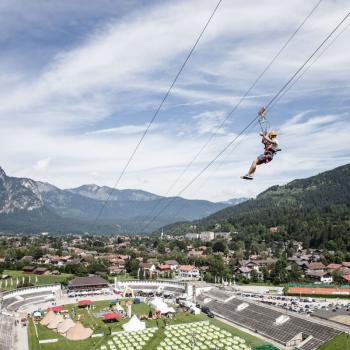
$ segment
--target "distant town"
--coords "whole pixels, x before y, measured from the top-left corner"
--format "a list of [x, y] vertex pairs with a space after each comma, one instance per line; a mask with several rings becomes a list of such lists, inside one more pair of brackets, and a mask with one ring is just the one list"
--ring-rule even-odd
[[[0, 235], [0, 266], [2, 274], [0, 282], [0, 288], [4, 290], [14, 286], [27, 286], [35, 284], [35, 280], [21, 279], [11, 280], [11, 270], [21, 271], [26, 274], [45, 276], [75, 275], [79, 276], [98, 275], [111, 279], [115, 277], [145, 279], [163, 278], [168, 279], [195, 279], [213, 283], [234, 284], [263, 283], [277, 285], [293, 282], [337, 284], [350, 283], [350, 262], [338, 252], [315, 249], [303, 249], [302, 242], [290, 241], [283, 244], [277, 242], [267, 249], [246, 249], [241, 242], [233, 240], [235, 232], [206, 231], [197, 233], [188, 233], [178, 236], [163, 235], [159, 237], [151, 236], [136, 236], [120, 235], [116, 236], [72, 235], [59, 236], [42, 233], [30, 236], [14, 235]], [[278, 227], [272, 227], [270, 231], [278, 231]]]

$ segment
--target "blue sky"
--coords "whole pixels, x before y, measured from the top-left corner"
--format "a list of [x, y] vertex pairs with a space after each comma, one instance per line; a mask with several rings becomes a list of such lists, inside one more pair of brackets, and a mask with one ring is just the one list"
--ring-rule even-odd
[[[28, 1], [7, 0], [0, 3], [0, 135], [1, 141], [0, 164], [9, 175], [28, 177], [68, 188], [90, 183], [112, 186], [199, 33], [216, 4], [214, 0], [158, 1], [128, 1], [102, 0], [97, 2], [75, 1]], [[274, 0], [259, 1], [223, 0], [222, 4], [120, 184], [120, 188], [138, 188], [164, 195], [170, 186], [283, 44], [317, 2], [296, 0], [285, 2]], [[276, 106], [267, 116], [279, 135], [278, 139], [283, 150], [271, 164], [259, 167], [254, 182], [243, 182], [238, 177], [245, 173], [251, 162], [262, 150], [257, 128], [250, 130], [233, 151], [229, 151], [192, 186], [184, 193], [184, 197], [217, 200], [254, 195], [272, 185], [285, 183], [295, 178], [306, 177], [349, 162], [350, 51], [349, 47], [350, 29], [347, 29]], [[260, 106], [266, 104], [350, 9], [347, 0], [324, 0], [309, 20], [255, 88], [177, 185], [170, 193], [174, 195], [214, 157], [254, 116]]]

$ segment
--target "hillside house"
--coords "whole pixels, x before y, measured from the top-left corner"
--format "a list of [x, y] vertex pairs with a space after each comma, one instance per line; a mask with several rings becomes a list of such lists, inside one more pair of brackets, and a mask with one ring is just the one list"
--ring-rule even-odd
[[179, 267], [178, 265], [176, 272], [178, 277], [185, 279], [199, 279], [200, 277], [200, 273], [199, 269], [194, 266], [190, 265], [180, 265]]

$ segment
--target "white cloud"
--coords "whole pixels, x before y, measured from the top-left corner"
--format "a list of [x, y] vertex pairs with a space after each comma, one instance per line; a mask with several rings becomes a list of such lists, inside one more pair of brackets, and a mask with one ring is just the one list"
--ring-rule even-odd
[[[124, 135], [139, 134], [143, 133], [148, 125], [148, 122], [147, 124], [137, 125], [126, 125], [119, 127], [103, 129], [96, 130], [91, 132], [87, 132], [86, 135], [106, 135], [111, 134], [112, 136], [115, 135]], [[159, 128], [159, 124], [152, 124], [152, 126], [150, 130], [153, 131]]]
[[37, 161], [35, 165], [34, 164], [34, 169], [38, 171], [46, 171], [48, 168], [51, 161], [51, 159], [49, 156], [48, 158], [42, 159]]
[[[192, 1], [163, 2], [128, 13], [123, 17], [97, 24], [94, 31], [82, 34], [82, 39], [73, 47], [56, 48], [58, 54], [46, 62], [36, 74], [26, 74], [26, 68], [32, 63], [27, 60], [21, 70], [11, 71], [2, 65], [0, 97], [0, 137], [6, 148], [2, 148], [0, 163], [9, 173], [41, 179], [62, 187], [71, 187], [93, 182], [105, 185], [113, 185], [125, 163], [203, 25], [217, 1]], [[236, 0], [223, 3], [200, 44], [188, 64], [121, 183], [121, 187], [138, 187], [158, 193], [163, 193], [202, 146], [210, 133], [215, 129], [309, 11], [314, 4], [299, 0], [293, 2]], [[305, 176], [349, 161], [346, 145], [350, 129], [349, 122], [337, 109], [347, 109], [350, 73], [348, 67], [350, 52], [348, 45], [349, 32], [345, 32], [278, 105], [282, 110], [281, 117], [273, 117], [274, 125], [281, 133], [280, 141], [283, 151], [269, 166], [258, 168], [256, 181], [249, 183], [242, 182], [239, 178], [262, 149], [256, 132], [248, 134], [235, 152], [228, 156], [215, 175], [210, 171], [202, 177], [206, 183], [197, 191], [200, 181], [184, 195], [220, 200], [236, 196], [252, 196], [272, 184], [286, 182], [296, 176]], [[248, 118], [280, 88], [346, 12], [347, 1], [324, 2], [235, 114], [235, 122], [219, 130], [219, 134], [187, 173], [182, 184], [192, 178], [245, 125]], [[326, 98], [332, 111], [323, 111], [319, 106]], [[300, 99], [308, 99], [308, 106], [299, 104]]]
[[193, 118], [196, 122], [196, 129], [199, 134], [206, 134], [214, 132], [218, 134], [224, 134], [226, 133], [224, 124], [221, 128], [220, 126], [222, 123], [226, 115], [223, 111], [215, 111], [211, 112], [207, 111], [193, 117]]

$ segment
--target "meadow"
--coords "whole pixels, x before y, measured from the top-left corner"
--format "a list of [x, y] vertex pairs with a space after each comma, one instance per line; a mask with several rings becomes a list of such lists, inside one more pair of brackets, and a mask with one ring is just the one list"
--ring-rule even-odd
[[[112, 323], [105, 323], [102, 317], [96, 317], [97, 313], [110, 311], [110, 301], [93, 302], [93, 308], [78, 308], [76, 304], [65, 305], [62, 310], [70, 314], [71, 318], [75, 321], [79, 320], [84, 326], [92, 328], [95, 334], [103, 334], [103, 337], [92, 338], [82, 341], [70, 341], [53, 331], [46, 328], [46, 327], [36, 323], [37, 332], [40, 340], [49, 339], [58, 339], [58, 342], [50, 344], [39, 344], [32, 319], [28, 324], [28, 328], [29, 350], [83, 350], [100, 349], [100, 347], [107, 344], [107, 341], [112, 339], [111, 332], [123, 331], [122, 325], [129, 321], [124, 318]], [[247, 344], [251, 346], [257, 346], [268, 345], [265, 341], [250, 335], [216, 319], [209, 319], [205, 314], [193, 315], [179, 310], [171, 320], [167, 320], [167, 324], [171, 325], [202, 321], [207, 320], [211, 323], [229, 332], [246, 340]], [[163, 319], [157, 320], [145, 320], [147, 328], [157, 327], [159, 329], [147, 345], [147, 349], [155, 349], [164, 338], [164, 331], [165, 323]], [[150, 308], [146, 303], [132, 304], [132, 313], [139, 316], [144, 315], [148, 315]]]

